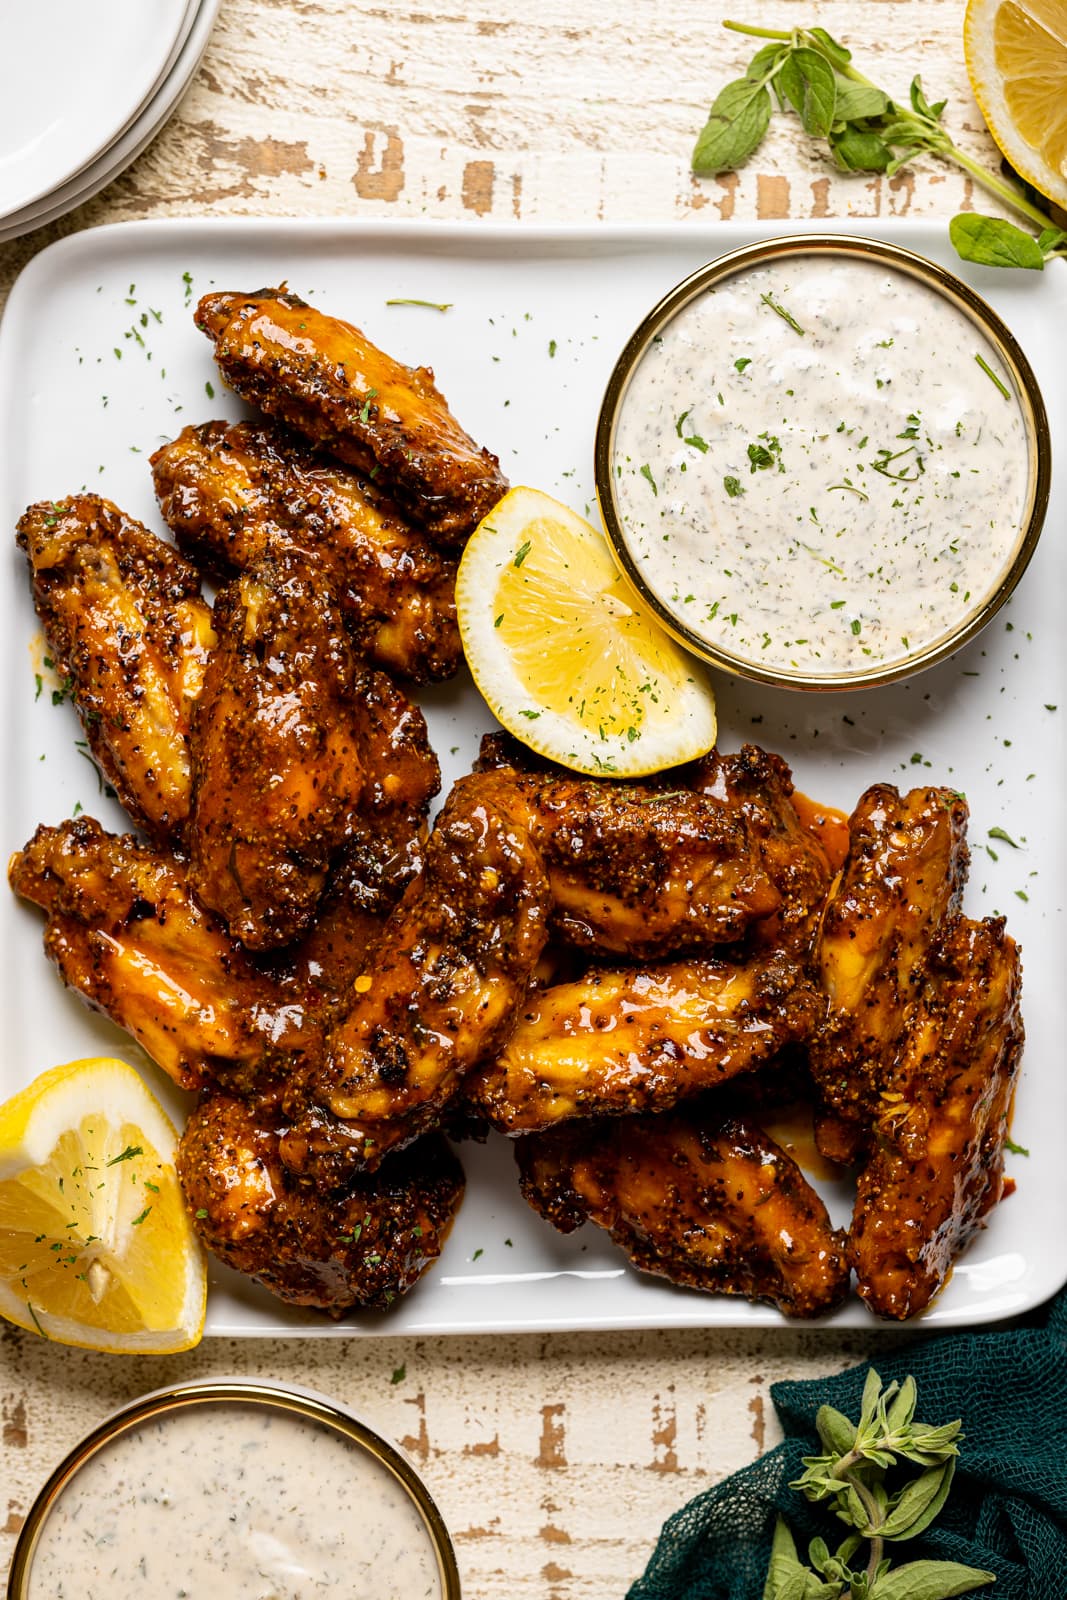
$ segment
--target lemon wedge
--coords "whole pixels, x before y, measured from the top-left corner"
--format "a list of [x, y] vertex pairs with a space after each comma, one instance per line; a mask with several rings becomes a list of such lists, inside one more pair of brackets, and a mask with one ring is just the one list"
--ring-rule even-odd
[[465, 653], [477, 686], [499, 722], [528, 746], [573, 770], [591, 774], [632, 777], [655, 772], [706, 753], [717, 735], [714, 697], [704, 671], [648, 615], [615, 564], [603, 535], [569, 508], [536, 489], [519, 487], [510, 490], [476, 528], [463, 553], [456, 584], [457, 613]]
[[57, 1342], [116, 1353], [172, 1353], [192, 1347], [202, 1336], [207, 1295], [203, 1257], [187, 1214], [174, 1166], [176, 1134], [164, 1112], [132, 1067], [118, 1060], [97, 1058], [75, 1061], [46, 1072], [0, 1108], [0, 1316]]
[[996, 144], [1012, 166], [1032, 186], [1061, 206], [1067, 205], [1067, 0], [969, 0], [964, 21], [964, 49], [971, 86]]

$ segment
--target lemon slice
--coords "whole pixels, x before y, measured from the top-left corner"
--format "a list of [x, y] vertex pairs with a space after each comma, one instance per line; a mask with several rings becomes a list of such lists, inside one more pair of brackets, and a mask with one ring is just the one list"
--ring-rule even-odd
[[1028, 183], [1061, 206], [1067, 205], [1067, 0], [969, 0], [963, 25], [966, 62], [972, 88], [995, 142], [1012, 166]]
[[168, 1353], [184, 1350], [200, 1341], [205, 1316], [206, 1282], [202, 1254], [186, 1212], [174, 1165], [176, 1134], [164, 1112], [132, 1067], [116, 1059], [80, 1059], [48, 1071], [0, 1108], [0, 1316], [58, 1342], [111, 1352]]
[[715, 743], [716, 725], [714, 698], [703, 669], [650, 618], [615, 565], [604, 537], [582, 517], [540, 491], [522, 487], [510, 490], [476, 528], [464, 552], [456, 581], [457, 615], [466, 656], [479, 690], [502, 725], [533, 749], [578, 772], [632, 777], [655, 772], [705, 753]]

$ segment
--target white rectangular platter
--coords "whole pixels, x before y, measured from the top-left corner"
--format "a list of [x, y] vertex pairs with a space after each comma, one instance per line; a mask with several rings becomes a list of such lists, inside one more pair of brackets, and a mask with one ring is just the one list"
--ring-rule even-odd
[[[210, 287], [245, 290], [283, 281], [325, 309], [357, 322], [400, 360], [432, 366], [458, 418], [498, 454], [512, 482], [537, 485], [585, 512], [593, 505], [592, 442], [599, 400], [616, 355], [643, 313], [673, 284], [709, 258], [769, 233], [746, 225], [552, 229], [176, 219], [103, 228], [66, 238], [33, 260], [13, 290], [0, 334], [0, 524], [8, 531], [0, 568], [3, 639], [1, 844], [5, 854], [25, 843], [39, 822], [57, 822], [80, 806], [119, 831], [125, 822], [76, 744], [82, 733], [71, 705], [53, 706], [34, 612], [23, 559], [9, 534], [26, 503], [87, 489], [103, 493], [160, 531], [146, 457], [187, 423], [242, 413], [221, 385], [191, 308]], [[1064, 898], [1067, 551], [1064, 546], [1067, 494], [1055, 480], [1044, 539], [1014, 599], [978, 640], [945, 664], [899, 687], [842, 696], [776, 692], [724, 679], [717, 684], [723, 749], [751, 739], [785, 755], [805, 792], [848, 810], [869, 782], [947, 783], [967, 792], [974, 862], [965, 905], [972, 916], [1004, 911], [1024, 950], [1027, 1044], [1013, 1135], [1031, 1154], [1008, 1156], [1016, 1187], [960, 1262], [924, 1325], [985, 1324], [1037, 1304], [1067, 1280], [1067, 1077], [1062, 1064], [1067, 933]], [[516, 1330], [785, 1325], [775, 1310], [677, 1288], [633, 1272], [605, 1235], [590, 1227], [565, 1239], [523, 1205], [508, 1144], [495, 1138], [486, 1146], [463, 1145], [468, 1194], [443, 1256], [389, 1316], [359, 1316], [340, 1324], [282, 1305], [251, 1284], [215, 1265], [206, 1331], [215, 1335], [298, 1334], [322, 1337]], [[182, 1100], [125, 1036], [66, 992], [42, 954], [39, 912], [1, 893], [3, 1055], [0, 1098], [55, 1062], [94, 1053], [119, 1054], [140, 1067], [180, 1121]], [[1067, 270], [1005, 273], [959, 267], [942, 222], [895, 225], [891, 238], [957, 269], [1005, 316], [1038, 373], [1058, 450], [1067, 427]], [[447, 786], [467, 769], [492, 718], [467, 678], [421, 695]], [[838, 1325], [870, 1325], [868, 1313], [854, 1299], [829, 1320]], [[448, 311], [385, 303], [400, 298], [449, 303]], [[848, 1218], [843, 1194], [828, 1195], [838, 1217]]]

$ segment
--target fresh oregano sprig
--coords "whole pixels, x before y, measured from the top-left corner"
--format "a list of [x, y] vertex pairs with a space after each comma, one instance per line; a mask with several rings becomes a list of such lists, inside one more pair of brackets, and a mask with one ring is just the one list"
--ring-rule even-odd
[[[913, 1378], [884, 1387], [873, 1369], [865, 1382], [858, 1423], [826, 1405], [820, 1408], [815, 1422], [825, 1453], [804, 1458], [805, 1472], [790, 1485], [812, 1502], [825, 1502], [852, 1531], [832, 1554], [824, 1539], [814, 1539], [808, 1547], [809, 1566], [803, 1565], [787, 1523], [778, 1519], [762, 1600], [948, 1600], [996, 1581], [994, 1574], [958, 1563], [922, 1560], [893, 1567], [884, 1545], [912, 1539], [926, 1530], [945, 1504], [954, 1474], [962, 1428], [958, 1421], [936, 1427], [914, 1421], [917, 1393]], [[866, 1541], [867, 1560], [857, 1567], [850, 1565]], [[917, 1474], [901, 1477], [905, 1463], [920, 1469]]]
[[923, 153], [954, 163], [1039, 230], [1037, 238], [1006, 220], [969, 213], [956, 216], [950, 225], [950, 239], [962, 258], [986, 265], [1042, 270], [1047, 260], [1067, 256], [1067, 234], [1016, 185], [983, 167], [955, 145], [941, 122], [946, 102], [929, 103], [918, 75], [911, 82], [908, 105], [898, 103], [851, 65], [851, 51], [820, 28], [779, 31], [726, 20], [726, 29], [768, 41], [757, 50], [743, 77], [726, 85], [717, 95], [692, 155], [693, 170], [703, 177], [738, 168], [756, 151], [768, 128], [776, 99], [780, 111], [793, 108], [809, 136], [827, 140], [836, 165], [842, 170], [892, 174]]

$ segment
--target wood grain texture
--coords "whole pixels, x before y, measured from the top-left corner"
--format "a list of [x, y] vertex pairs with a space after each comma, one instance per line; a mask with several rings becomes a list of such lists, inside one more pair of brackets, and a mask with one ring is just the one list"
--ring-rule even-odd
[[[183, 214], [414, 217], [525, 222], [870, 217], [949, 214], [974, 203], [969, 180], [926, 162], [891, 179], [842, 176], [783, 118], [743, 172], [704, 182], [690, 176], [689, 152], [715, 90], [742, 70], [754, 45], [720, 29], [727, 7], [690, 0], [467, 0], [442, 7], [387, 0], [224, 0], [218, 26], [193, 86], [165, 131], [117, 182], [69, 218], [0, 249], [0, 300], [30, 256], [60, 235], [110, 221]], [[644, 1565], [662, 1521], [688, 1498], [776, 1442], [770, 1381], [839, 1369], [897, 1341], [894, 1334], [791, 1330], [399, 1341], [209, 1341], [184, 1358], [121, 1360], [58, 1348], [6, 1327], [0, 1337], [0, 1549], [6, 1559], [31, 1498], [63, 1451], [114, 1406], [171, 1380], [236, 1372], [302, 1383], [339, 1397], [398, 1441], [424, 1474], [453, 1531], [469, 1600], [603, 1600], [620, 1596]], [[769, 27], [817, 23], [849, 41], [863, 70], [902, 97], [917, 67], [932, 98], [948, 96], [951, 132], [965, 149], [992, 165], [996, 157], [967, 86], [960, 39], [963, 0], [779, 0], [735, 9]]]

